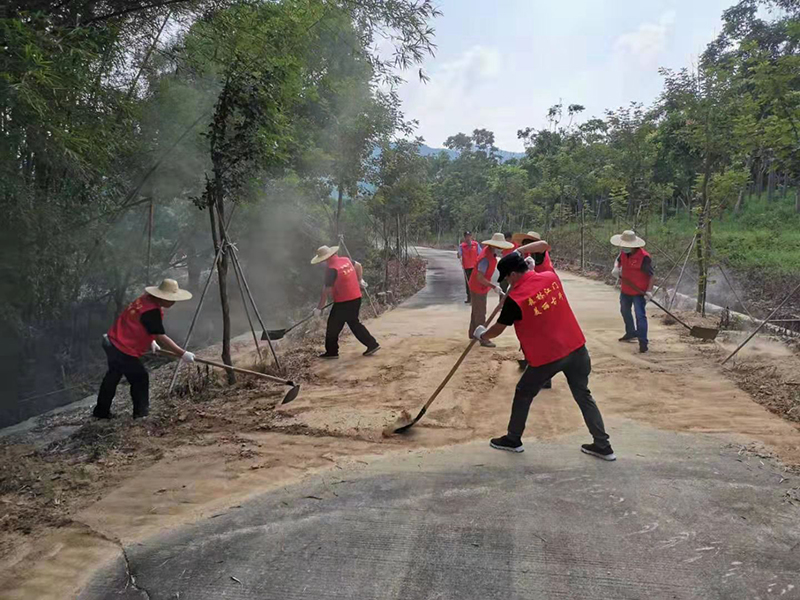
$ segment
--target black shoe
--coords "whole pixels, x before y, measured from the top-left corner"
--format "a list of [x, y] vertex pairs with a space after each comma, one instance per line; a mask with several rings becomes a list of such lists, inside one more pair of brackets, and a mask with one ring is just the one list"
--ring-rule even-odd
[[95, 407], [92, 414], [94, 418], [108, 420], [116, 418], [116, 415], [110, 412], [101, 414], [100, 412], [99, 414], [97, 407]]
[[648, 352], [649, 348], [648, 349], [648, 344], [644, 342], [640, 342], [639, 345], [639, 351], [640, 353], [644, 353]]
[[585, 453], [602, 459], [608, 461], [615, 461], [616, 457], [611, 446], [605, 448], [601, 448], [593, 443], [591, 444], [583, 444], [581, 447], [581, 451]]
[[327, 352], [319, 355], [318, 354], [318, 358], [322, 359], [326, 359], [330, 360], [339, 358], [339, 354], [328, 354]]
[[380, 345], [378, 344], [371, 348], [369, 348], [361, 355], [366, 356], [370, 356], [374, 354], [380, 349]]
[[521, 440], [514, 441], [507, 435], [490, 440], [490, 446], [495, 449], [518, 453], [524, 452], [524, 448]]
[[636, 335], [629, 335], [627, 334], [622, 337], [618, 339], [618, 341], [622, 342], [626, 342], [631, 341], [638, 339]]
[[469, 299], [467, 299], [463, 302], [466, 304], [470, 304], [471, 302], [471, 300]]
[[146, 412], [141, 412], [133, 413], [132, 417], [134, 418], [132, 419], [139, 419], [147, 417], [149, 415], [149, 411], [144, 411]]
[[552, 389], [552, 380], [549, 380], [542, 385], [542, 389]]
[[528, 364], [527, 360], [523, 359], [518, 359], [517, 361], [518, 363], [519, 369], [523, 371], [527, 369], [528, 365]]

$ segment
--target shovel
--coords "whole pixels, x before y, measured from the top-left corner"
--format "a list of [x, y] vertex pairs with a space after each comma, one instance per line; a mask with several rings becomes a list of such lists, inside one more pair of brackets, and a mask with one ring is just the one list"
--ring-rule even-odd
[[[406, 432], [424, 416], [430, 406], [451, 379], [473, 347], [478, 341], [473, 338], [458, 359], [447, 375], [430, 397], [415, 418], [410, 422], [394, 429], [393, 433], [397, 434]], [[492, 312], [485, 324], [486, 325], [490, 324], [501, 308], [503, 304], [501, 300]]]
[[[231, 366], [197, 357], [195, 357], [195, 362], [225, 369], [229, 369], [235, 372], [255, 376], [286, 385], [291, 386], [291, 388], [286, 394], [280, 404], [286, 404], [294, 400], [300, 392], [300, 385], [288, 380], [283, 379], [262, 373], [246, 369]], [[160, 349], [157, 354], [179, 360], [180, 356], [168, 351]]]
[[[652, 297], [650, 301], [672, 318], [684, 327], [689, 330], [690, 336], [706, 340], [714, 340], [717, 336], [720, 329], [698, 326], [690, 326], [676, 316]], [[643, 294], [646, 293], [626, 278], [622, 277], [621, 278], [624, 282]]]
[[[300, 325], [308, 321], [314, 317], [314, 313], [291, 326], [285, 329], [266, 330], [262, 333], [261, 340], [277, 340], [281, 339], [289, 332]], [[331, 306], [334, 302], [330, 302], [321, 310], [323, 310]]]

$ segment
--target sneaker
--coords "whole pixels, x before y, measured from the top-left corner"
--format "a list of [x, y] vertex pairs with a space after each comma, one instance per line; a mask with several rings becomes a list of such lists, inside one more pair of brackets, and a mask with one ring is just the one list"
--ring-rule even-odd
[[363, 354], [363, 356], [370, 356], [374, 354], [380, 349], [380, 345], [376, 345], [376, 346], [367, 349]]
[[494, 342], [488, 341], [481, 341], [480, 344], [483, 347], [492, 348], [496, 348], [496, 344]]
[[582, 452], [602, 459], [608, 461], [615, 461], [616, 457], [611, 446], [605, 448], [601, 448], [593, 443], [591, 444], [584, 444], [580, 447]]
[[542, 385], [542, 389], [552, 389], [552, 380], [549, 380]]
[[330, 360], [339, 358], [339, 354], [328, 354], [327, 352], [319, 355], [318, 354], [318, 358], [322, 359], [326, 359]]
[[625, 342], [632, 341], [637, 339], [637, 337], [634, 333], [634, 335], [629, 335], [627, 334], [617, 340], [620, 342]]
[[99, 414], [97, 410], [97, 408], [96, 407], [93, 411], [92, 416], [97, 419], [109, 420], [112, 419], [117, 418], [115, 414], [110, 412], [106, 414]]
[[495, 449], [518, 453], [524, 452], [524, 448], [521, 440], [514, 441], [507, 435], [490, 440], [490, 446]]
[[639, 351], [640, 353], [644, 353], [648, 352], [649, 348], [647, 343], [640, 342], [639, 345]]
[[523, 359], [518, 359], [517, 361], [518, 363], [519, 369], [523, 371], [527, 369], [528, 365], [528, 364], [527, 360]]

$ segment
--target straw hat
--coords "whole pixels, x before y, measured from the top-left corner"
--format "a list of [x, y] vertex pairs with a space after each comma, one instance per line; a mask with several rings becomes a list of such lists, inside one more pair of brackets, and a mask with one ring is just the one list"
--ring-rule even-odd
[[646, 242], [635, 234], [635, 232], [631, 230], [627, 230], [620, 234], [615, 235], [611, 237], [610, 242], [612, 245], [624, 248], [640, 248], [645, 246]]
[[541, 241], [541, 237], [540, 234], [534, 231], [530, 231], [526, 233], [515, 233], [512, 237], [512, 241], [517, 244], [522, 245], [525, 240], [532, 239], [535, 241]]
[[159, 286], [149, 286], [145, 288], [145, 291], [152, 296], [169, 301], [183, 301], [191, 299], [193, 294], [188, 291], [180, 289], [177, 282], [173, 279], [163, 279]]
[[339, 248], [338, 246], [329, 247], [324, 245], [317, 249], [315, 257], [311, 259], [311, 264], [314, 265], [318, 264], [328, 259], [336, 253], [338, 252]]
[[489, 246], [500, 249], [510, 249], [514, 247], [512, 243], [505, 240], [505, 236], [501, 233], [494, 233], [491, 239], [482, 242], [483, 245]]

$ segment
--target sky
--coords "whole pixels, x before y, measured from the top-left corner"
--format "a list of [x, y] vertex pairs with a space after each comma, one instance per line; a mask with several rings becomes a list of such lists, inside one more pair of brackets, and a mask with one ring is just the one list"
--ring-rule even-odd
[[546, 126], [546, 109], [562, 100], [565, 106], [575, 103], [586, 106], [581, 120], [603, 115], [605, 111], [638, 101], [650, 106], [661, 92], [663, 80], [657, 69], [691, 67], [708, 44], [721, 31], [721, 13], [735, 2], [731, 0], [440, 0], [438, 6], [445, 13], [435, 21], [437, 54], [422, 66], [432, 80], [425, 85], [410, 71], [400, 93], [406, 117], [419, 120], [418, 132], [430, 146], [441, 147], [448, 136], [482, 127], [494, 131], [498, 148], [520, 152], [524, 148], [515, 133], [521, 128]]

